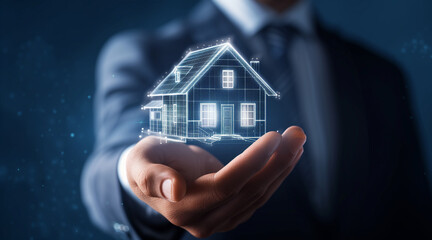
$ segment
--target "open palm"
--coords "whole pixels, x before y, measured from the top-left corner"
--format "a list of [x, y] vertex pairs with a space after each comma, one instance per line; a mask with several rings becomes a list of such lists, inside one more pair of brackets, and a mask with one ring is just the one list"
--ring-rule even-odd
[[145, 138], [134, 147], [127, 158], [127, 173], [130, 186], [138, 197], [164, 216], [172, 223], [185, 229], [197, 237], [206, 237], [216, 232], [228, 231], [250, 218], [257, 209], [267, 202], [283, 181], [293, 169], [303, 152], [303, 145], [307, 137], [300, 127], [290, 127], [282, 135], [276, 132], [267, 133], [225, 166], [221, 162], [208, 152], [196, 146], [191, 146], [180, 143], [161, 143], [159, 139], [152, 137]]

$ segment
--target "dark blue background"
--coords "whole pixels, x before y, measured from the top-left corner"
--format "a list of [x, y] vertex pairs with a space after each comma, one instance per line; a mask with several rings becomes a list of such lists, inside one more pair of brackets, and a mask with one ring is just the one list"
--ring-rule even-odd
[[[15, 1], [10, 0], [0, 2], [0, 100], [1, 104], [0, 135], [1, 158], [0, 169], [0, 239], [102, 239], [106, 238], [91, 225], [80, 199], [79, 179], [82, 166], [92, 149], [93, 142], [92, 111], [92, 100], [94, 89], [94, 72], [97, 56], [104, 42], [112, 35], [124, 29], [136, 28], [153, 29], [160, 25], [186, 13], [196, 1], [153, 0], [57, 1], [51, 0]], [[325, 22], [393, 59], [403, 67], [410, 80], [409, 85], [416, 114], [415, 118], [420, 124], [424, 148], [428, 155], [428, 164], [432, 165], [432, 31], [432, 0], [330, 0], [322, 1], [316, 0], [317, 11]]]

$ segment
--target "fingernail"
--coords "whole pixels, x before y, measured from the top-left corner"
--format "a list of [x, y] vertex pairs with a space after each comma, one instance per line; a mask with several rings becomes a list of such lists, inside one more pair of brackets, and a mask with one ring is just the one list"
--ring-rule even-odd
[[171, 179], [167, 179], [163, 181], [162, 186], [162, 193], [164, 197], [165, 198], [169, 201], [173, 201], [172, 198], [172, 181]]

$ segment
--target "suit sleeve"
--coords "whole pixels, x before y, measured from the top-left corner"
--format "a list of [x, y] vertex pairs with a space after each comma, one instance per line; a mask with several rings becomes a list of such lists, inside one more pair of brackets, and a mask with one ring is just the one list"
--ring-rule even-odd
[[129, 146], [137, 142], [141, 127], [139, 123], [145, 119], [140, 107], [147, 92], [153, 84], [151, 61], [146, 57], [148, 41], [144, 35], [139, 33], [124, 33], [112, 38], [103, 49], [98, 61], [96, 75], [96, 90], [94, 106], [95, 116], [95, 130], [96, 140], [95, 149], [91, 156], [85, 164], [81, 180], [83, 200], [93, 223], [110, 235], [128, 239], [176, 239], [183, 233], [181, 229], [173, 225], [161, 215], [153, 210], [148, 206], [127, 194], [120, 184], [117, 172], [117, 166], [121, 153]]

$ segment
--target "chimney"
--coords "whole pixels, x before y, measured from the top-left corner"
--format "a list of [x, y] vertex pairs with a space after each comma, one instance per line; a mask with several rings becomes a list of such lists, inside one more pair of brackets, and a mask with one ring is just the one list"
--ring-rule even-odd
[[254, 59], [253, 57], [252, 60], [250, 62], [251, 67], [258, 73], [260, 73], [260, 61], [256, 58]]

